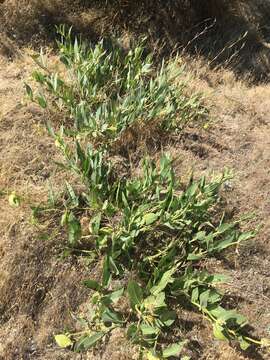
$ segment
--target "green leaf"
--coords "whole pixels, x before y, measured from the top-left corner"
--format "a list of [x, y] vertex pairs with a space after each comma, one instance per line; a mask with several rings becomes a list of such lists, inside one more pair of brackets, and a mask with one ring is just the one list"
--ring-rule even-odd
[[154, 350], [152, 351], [147, 352], [146, 357], [147, 355], [147, 360], [161, 360], [160, 357], [155, 354]]
[[188, 198], [193, 197], [196, 193], [198, 189], [198, 184], [195, 182], [193, 182], [186, 191], [185, 194]]
[[29, 97], [32, 102], [33, 100], [33, 92], [31, 88], [28, 84], [25, 83], [24, 85], [25, 85], [26, 92], [28, 97]]
[[163, 349], [163, 353], [162, 353], [164, 358], [174, 357], [178, 357], [183, 349], [184, 345], [188, 342], [187, 341], [183, 341], [183, 342], [173, 344], [169, 346], [164, 350]]
[[159, 315], [160, 321], [165, 325], [163, 326], [169, 327], [175, 322], [176, 318], [176, 312], [172, 310], [163, 310]]
[[202, 308], [206, 308], [207, 306], [208, 301], [210, 293], [210, 290], [207, 290], [201, 293], [199, 298], [200, 300], [200, 305]]
[[196, 261], [201, 259], [205, 254], [201, 253], [202, 254], [196, 254], [192, 253], [188, 255], [187, 260], [190, 261]]
[[155, 222], [159, 217], [159, 215], [154, 213], [147, 213], [149, 214], [145, 214], [143, 217], [143, 222], [145, 225], [149, 225]]
[[133, 340], [136, 336], [138, 330], [137, 325], [133, 323], [133, 324], [130, 325], [127, 330], [127, 336], [128, 338]]
[[40, 106], [41, 107], [44, 109], [47, 107], [47, 102], [44, 96], [43, 95], [39, 95], [38, 97], [37, 95], [37, 99], [38, 103]]
[[19, 207], [21, 203], [21, 199], [20, 198], [16, 193], [14, 190], [9, 196], [8, 200], [10, 205], [10, 206], [15, 207]]
[[106, 333], [104, 332], [98, 332], [90, 336], [85, 337], [85, 336], [83, 337], [76, 343], [75, 348], [77, 351], [86, 350], [94, 346], [97, 342], [103, 338]]
[[153, 295], [157, 295], [165, 289], [168, 284], [173, 282], [174, 280], [172, 276], [175, 272], [176, 270], [177, 269], [173, 268], [164, 273], [160, 281], [157, 285], [152, 287], [150, 290], [150, 291]]
[[256, 231], [248, 231], [250, 232], [245, 232], [243, 233], [239, 236], [237, 241], [239, 242], [246, 241], [252, 238], [256, 235]]
[[196, 287], [192, 290], [191, 299], [191, 301], [197, 303], [197, 302], [199, 298], [199, 289], [200, 288]]
[[229, 338], [226, 334], [225, 329], [220, 325], [216, 323], [214, 323], [213, 326], [213, 333], [216, 339], [223, 341], [225, 341], [229, 339]]
[[124, 288], [120, 288], [120, 289], [113, 292], [109, 293], [102, 297], [102, 303], [106, 305], [107, 306], [111, 305], [113, 302], [115, 305], [120, 298], [123, 294], [124, 292]]
[[159, 330], [160, 329], [156, 328], [144, 323], [143, 322], [140, 326], [141, 331], [144, 336], [150, 335], [154, 335], [158, 334]]
[[76, 207], [79, 206], [79, 199], [77, 195], [75, 193], [71, 185], [66, 181], [65, 183], [69, 198], [70, 202], [72, 207]]
[[102, 319], [104, 323], [109, 322], [111, 322], [115, 324], [122, 324], [123, 322], [123, 320], [120, 314], [116, 312], [115, 311], [108, 308], [106, 308], [102, 315]]
[[109, 286], [111, 280], [110, 263], [109, 255], [105, 256], [103, 264], [102, 284], [103, 287], [106, 288]]
[[151, 295], [147, 297], [144, 301], [144, 304], [145, 308], [149, 309], [150, 311], [154, 311], [154, 310], [159, 308], [164, 307], [166, 306], [165, 299], [165, 294], [166, 293], [162, 292], [157, 295], [158, 296]]
[[84, 286], [85, 286], [90, 289], [96, 291], [100, 291], [102, 287], [101, 286], [97, 281], [93, 280], [89, 279], [91, 280], [87, 280], [83, 281]]
[[124, 288], [125, 287], [121, 288], [120, 289], [113, 292], [111, 294], [107, 295], [111, 300], [114, 303], [116, 303], [122, 296], [124, 292]]
[[68, 237], [69, 243], [71, 246], [75, 246], [80, 238], [81, 236], [81, 225], [72, 212], [69, 214], [68, 221]]
[[58, 346], [62, 348], [66, 348], [73, 345], [73, 343], [68, 336], [61, 334], [57, 335], [54, 336], [56, 342]]
[[216, 233], [221, 234], [225, 232], [234, 228], [235, 226], [234, 222], [233, 224], [224, 223], [222, 224], [217, 228]]
[[120, 271], [117, 265], [112, 256], [110, 256], [109, 259], [109, 265], [111, 270], [115, 275], [119, 275]]
[[214, 244], [209, 250], [212, 251], [216, 252], [220, 252], [225, 249], [231, 246], [235, 241], [235, 236], [233, 235], [229, 235], [228, 237], [221, 241]]
[[210, 275], [207, 280], [207, 282], [211, 282], [212, 284], [221, 283], [227, 283], [231, 280], [229, 276], [228, 275], [220, 274], [213, 274], [215, 275]]
[[132, 308], [135, 309], [135, 306], [141, 304], [143, 300], [143, 292], [140, 286], [134, 281], [130, 281], [128, 284], [127, 290], [128, 292], [130, 303]]
[[61, 226], [67, 225], [68, 224], [69, 212], [66, 210], [63, 214], [61, 218], [61, 223], [60, 221]]
[[220, 302], [222, 298], [221, 294], [215, 289], [210, 289], [209, 295], [207, 301], [208, 304], [215, 304]]
[[236, 313], [233, 309], [232, 312], [232, 316], [229, 318], [232, 319], [236, 322], [237, 326], [238, 325], [242, 327], [248, 323], [247, 319], [244, 315]]
[[227, 310], [223, 308], [220, 306], [219, 305], [216, 309], [212, 309], [211, 312], [218, 320], [220, 322], [221, 322], [225, 323], [229, 321], [234, 323], [234, 325], [236, 324], [242, 327], [247, 323], [247, 321], [246, 317], [240, 314], [239, 314], [234, 310]]
[[54, 138], [56, 138], [56, 135], [52, 126], [50, 122], [48, 120], [45, 125], [46, 125], [46, 128], [48, 132], [48, 134]]
[[246, 350], [252, 345], [244, 339], [242, 338], [244, 337], [239, 336], [241, 337], [238, 337], [239, 344], [242, 350], [246, 351]]
[[92, 234], [97, 235], [99, 234], [100, 227], [101, 221], [101, 213], [98, 213], [97, 215], [92, 218], [90, 222], [91, 232]]
[[42, 84], [43, 84], [46, 78], [47, 77], [40, 72], [36, 71], [35, 70], [32, 74], [33, 79], [34, 79], [38, 82]]
[[130, 208], [126, 197], [124, 191], [122, 193], [122, 201], [125, 207], [128, 209]]

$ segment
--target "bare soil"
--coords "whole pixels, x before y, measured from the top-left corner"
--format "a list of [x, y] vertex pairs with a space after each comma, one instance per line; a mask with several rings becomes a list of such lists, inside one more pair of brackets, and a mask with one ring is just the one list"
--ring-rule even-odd
[[[89, 293], [80, 283], [87, 277], [96, 278], [100, 269], [87, 266], [83, 258], [77, 257], [62, 258], [62, 251], [65, 244], [65, 234], [56, 231], [57, 216], [37, 226], [31, 223], [31, 205], [46, 201], [48, 181], [52, 183], [55, 189], [60, 189], [66, 174], [53, 163], [58, 157], [53, 143], [45, 129], [46, 115], [35, 106], [27, 104], [24, 98], [23, 82], [29, 78], [33, 67], [29, 48], [19, 46], [2, 32], [0, 43], [0, 204], [1, 211], [0, 226], [0, 359], [6, 360], [25, 359], [55, 360], [66, 359], [80, 359], [123, 360], [135, 358], [136, 350], [127, 344], [122, 332], [117, 330], [101, 349], [82, 354], [57, 349], [52, 336], [65, 328], [73, 329], [74, 325], [70, 312], [80, 313], [86, 306]], [[237, 253], [230, 253], [214, 265], [220, 270], [229, 274], [233, 280], [226, 290], [227, 301], [248, 317], [253, 328], [250, 332], [259, 337], [270, 337], [270, 249], [269, 244], [270, 214], [270, 84], [251, 85], [236, 79], [234, 72], [227, 70], [211, 70], [204, 59], [186, 57], [187, 74], [191, 77], [190, 86], [205, 93], [210, 111], [209, 120], [204, 128], [200, 125], [187, 127], [183, 134], [169, 140], [164, 139], [163, 147], [177, 158], [177, 173], [185, 178], [192, 169], [196, 176], [213, 172], [220, 172], [226, 167], [234, 170], [235, 178], [224, 187], [227, 211], [236, 216], [248, 212], [256, 211], [256, 217], [248, 226], [262, 225], [256, 238], [241, 247]], [[241, 352], [238, 347], [213, 340], [209, 324], [198, 316], [183, 312], [186, 335], [191, 342], [190, 355], [192, 359], [215, 360], [270, 359], [269, 354], [262, 350], [252, 350], [247, 353]], [[13, 208], [8, 204], [8, 194], [13, 191], [22, 197], [21, 207]]]

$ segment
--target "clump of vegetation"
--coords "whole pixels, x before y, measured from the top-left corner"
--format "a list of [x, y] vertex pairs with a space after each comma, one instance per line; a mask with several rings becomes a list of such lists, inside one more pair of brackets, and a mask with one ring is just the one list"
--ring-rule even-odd
[[[212, 323], [214, 336], [220, 340], [238, 340], [242, 349], [247, 349], [252, 343], [267, 345], [269, 341], [251, 339], [245, 332], [246, 318], [235, 311], [225, 308], [222, 301], [223, 297], [218, 285], [229, 280], [224, 275], [208, 273], [202, 261], [253, 237], [256, 231], [242, 232], [239, 228], [239, 220], [228, 222], [218, 210], [220, 189], [225, 181], [231, 178], [231, 174], [226, 172], [207, 181], [205, 176], [196, 181], [191, 178], [188, 184], [184, 185], [176, 178], [171, 157], [164, 153], [157, 164], [147, 157], [142, 160], [142, 171], [135, 176], [122, 176], [115, 168], [110, 153], [112, 144], [132, 125], [142, 122], [146, 126], [153, 121], [164, 131], [179, 131], [186, 123], [199, 117], [205, 113], [198, 96], [187, 97], [184, 84], [175, 86], [175, 68], [163, 63], [159, 70], [154, 68], [151, 54], [146, 56], [144, 48], [140, 45], [128, 51], [123, 50], [117, 43], [107, 44], [103, 41], [92, 47], [72, 36], [71, 30], [59, 27], [59, 43], [60, 59], [64, 65], [63, 77], [48, 70], [43, 55], [35, 61], [45, 70], [35, 72], [33, 76], [47, 93], [34, 94], [30, 86], [26, 85], [27, 94], [44, 108], [48, 106], [60, 108], [73, 122], [65, 120], [59, 132], [49, 126], [49, 130], [65, 160], [64, 167], [77, 174], [85, 189], [78, 194], [70, 185], [66, 185], [68, 196], [60, 223], [67, 228], [69, 249], [91, 252], [95, 258], [103, 261], [102, 275], [99, 281], [91, 279], [85, 281], [85, 286], [93, 290], [91, 311], [80, 321], [84, 330], [79, 333], [65, 333], [54, 337], [61, 347], [70, 347], [76, 351], [83, 351], [93, 346], [117, 327], [125, 328], [130, 341], [139, 345], [141, 350], [139, 356], [151, 359], [164, 359], [179, 355], [185, 347], [185, 339], [176, 339], [168, 344], [166, 338], [177, 322], [177, 312], [185, 302], [198, 311]], [[81, 221], [82, 212], [88, 216], [88, 235], [83, 235]], [[127, 308], [120, 308], [123, 303], [129, 304]]]
[[[181, 69], [177, 71], [176, 61], [167, 64], [163, 63], [160, 69], [156, 71], [153, 65], [153, 54], [146, 55], [143, 43], [128, 51], [124, 50], [117, 41], [107, 41], [103, 40], [93, 47], [89, 47], [86, 43], [76, 38], [72, 39], [71, 28], [68, 32], [63, 25], [58, 29], [60, 37], [58, 44], [61, 61], [64, 65], [63, 78], [57, 73], [52, 73], [47, 67], [43, 56], [35, 60], [46, 72], [42, 73], [37, 71], [33, 75], [34, 79], [44, 87], [50, 95], [50, 102], [57, 111], [64, 109], [74, 122], [73, 132], [91, 136], [91, 142], [105, 143], [106, 145], [115, 140], [129, 127], [133, 124], [142, 124], [146, 126], [154, 122], [164, 131], [181, 129], [183, 125], [205, 113], [198, 94], [188, 97], [185, 93], [185, 83], [175, 84], [175, 80], [181, 73]], [[32, 90], [27, 86], [29, 95], [44, 108], [48, 104], [43, 94], [39, 94], [33, 98]]]

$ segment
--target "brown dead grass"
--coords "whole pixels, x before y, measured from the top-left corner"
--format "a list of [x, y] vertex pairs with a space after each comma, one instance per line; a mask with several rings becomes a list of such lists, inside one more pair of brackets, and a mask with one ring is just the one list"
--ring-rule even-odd
[[126, 34], [135, 39], [139, 36], [147, 36], [149, 47], [159, 54], [168, 55], [172, 49], [185, 47], [188, 52], [194, 55], [199, 53], [204, 55], [211, 67], [226, 65], [242, 76], [247, 73], [252, 74], [252, 80], [263, 80], [268, 78], [270, 65], [269, 30], [268, 21], [270, 13], [270, 5], [269, 0], [206, 0], [202, 2], [195, 0], [176, 0], [172, 2], [165, 2], [161, 0], [141, 0], [136, 2], [129, 0], [91, 1], [73, 0], [4, 0], [0, 5], [0, 29], [19, 44], [26, 44], [30, 42], [32, 46], [39, 46], [43, 43], [52, 43], [54, 37], [56, 24], [65, 23], [73, 26], [74, 30], [93, 40], [103, 36], [109, 36], [113, 33], [119, 35]]
[[[50, 245], [44, 240], [40, 240], [40, 234], [48, 229], [36, 229], [29, 224], [30, 218], [30, 204], [37, 204], [46, 199], [46, 183], [49, 178], [53, 178], [55, 171], [51, 161], [54, 156], [54, 151], [51, 140], [44, 134], [42, 116], [38, 109], [31, 107], [26, 107], [20, 102], [24, 99], [23, 90], [23, 79], [27, 77], [32, 67], [28, 58], [24, 57], [14, 63], [9, 63], [1, 58], [0, 82], [1, 86], [1, 108], [0, 125], [1, 133], [0, 138], [1, 150], [0, 190], [5, 194], [0, 198], [2, 212], [1, 219], [1, 242], [0, 246], [1, 260], [1, 287], [0, 291], [1, 315], [1, 345], [0, 358], [7, 359], [25, 358], [36, 351], [36, 346], [40, 347], [51, 342], [52, 333], [61, 323], [70, 318], [68, 312], [76, 307], [79, 293], [76, 289], [82, 276], [86, 276], [84, 268], [78, 264], [69, 262], [69, 266], [57, 258], [59, 254], [58, 247], [62, 240], [60, 233]], [[22, 205], [19, 209], [10, 209], [7, 199], [8, 194], [14, 190], [23, 198]], [[85, 296], [82, 289], [79, 296], [81, 301]], [[54, 309], [52, 313], [45, 311], [46, 307]], [[38, 335], [33, 338], [35, 331], [39, 328]], [[73, 285], [70, 289], [68, 285], [70, 280]], [[62, 305], [58, 306], [60, 298]]]

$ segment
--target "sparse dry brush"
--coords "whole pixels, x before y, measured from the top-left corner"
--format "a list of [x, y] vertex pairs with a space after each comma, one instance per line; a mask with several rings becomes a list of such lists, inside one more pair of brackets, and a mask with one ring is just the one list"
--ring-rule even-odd
[[201, 54], [208, 59], [211, 66], [224, 65], [224, 62], [238, 74], [251, 73], [253, 79], [261, 80], [266, 78], [269, 73], [269, 33], [268, 20], [270, 12], [270, 5], [269, 0], [244, 1], [236, 0], [208, 0], [203, 2], [195, 0], [178, 0], [166, 2], [159, 0], [143, 0], [135, 2], [130, 0], [92, 1], [69, 1], [5, 0], [0, 6], [0, 14], [2, 30], [23, 43], [34, 42], [50, 38], [52, 41], [55, 24], [65, 23], [73, 26], [77, 32], [82, 32], [93, 39], [109, 35], [113, 32], [120, 34], [127, 33], [133, 37], [148, 35], [148, 46], [163, 54], [169, 54], [173, 48], [185, 47], [187, 51], [193, 54]]
[[[78, 320], [81, 326], [81, 332], [68, 332], [54, 336], [58, 345], [79, 352], [99, 345], [115, 328], [123, 328], [131, 342], [139, 345], [138, 358], [163, 359], [183, 355], [182, 359], [188, 358], [185, 354], [189, 345], [179, 330], [178, 315], [182, 308], [189, 306], [211, 322], [215, 339], [231, 341], [237, 340], [244, 351], [254, 344], [265, 347], [269, 346], [269, 339], [255, 339], [247, 333], [247, 319], [224, 305], [220, 284], [230, 281], [224, 275], [209, 273], [205, 268], [204, 261], [255, 236], [257, 231], [241, 231], [241, 224], [244, 219], [228, 220], [220, 210], [220, 191], [224, 182], [231, 178], [231, 174], [227, 171], [208, 180], [204, 177], [198, 180], [191, 178], [188, 184], [183, 184], [176, 178], [172, 158], [164, 153], [157, 164], [148, 157], [141, 159], [141, 170], [135, 175], [128, 171], [121, 174], [115, 167], [112, 154], [116, 142], [130, 126], [146, 128], [153, 123], [163, 131], [164, 136], [181, 131], [187, 122], [194, 121], [206, 114], [199, 95], [187, 96], [183, 81], [175, 85], [175, 77], [182, 77], [175, 62], [163, 62], [159, 69], [153, 66], [152, 56], [146, 54], [143, 44], [138, 44], [126, 52], [115, 40], [110, 42], [101, 41], [93, 47], [73, 36], [71, 31], [62, 26], [58, 30], [59, 59], [66, 68], [62, 76], [48, 68], [44, 54], [34, 59], [41, 69], [32, 74], [41, 89], [37, 92], [26, 84], [27, 95], [43, 108], [63, 110], [69, 117], [57, 131], [49, 124], [48, 129], [64, 159], [63, 167], [77, 175], [81, 189], [78, 193], [67, 182], [65, 199], [50, 202], [51, 206], [58, 206], [62, 213], [61, 226], [66, 228], [68, 235], [66, 254], [88, 254], [93, 262], [102, 262], [102, 273], [98, 278], [86, 280], [84, 285], [92, 290], [91, 309]], [[34, 216], [42, 212], [42, 208], [34, 208]]]

